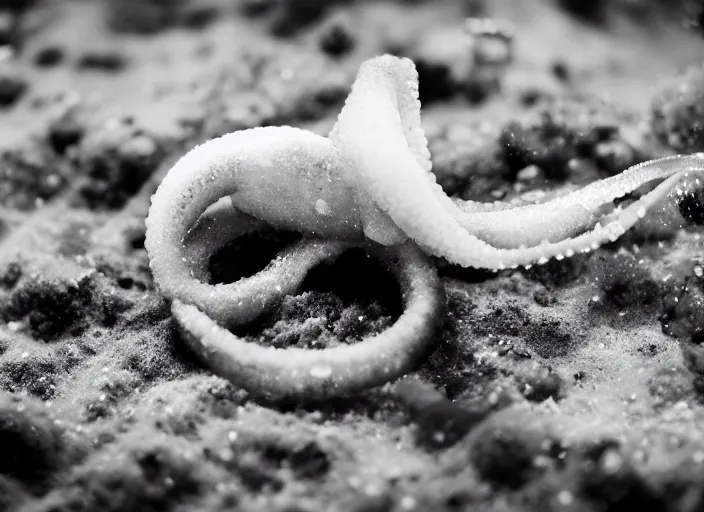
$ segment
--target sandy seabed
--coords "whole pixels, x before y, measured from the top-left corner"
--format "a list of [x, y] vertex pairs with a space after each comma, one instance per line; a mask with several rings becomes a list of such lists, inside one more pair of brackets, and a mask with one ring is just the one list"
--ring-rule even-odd
[[[403, 1], [185, 0], [0, 1], [0, 511], [157, 511], [224, 510], [297, 512], [476, 511], [704, 511], [704, 363], [704, 194], [689, 196], [650, 217], [617, 242], [575, 259], [495, 274], [438, 263], [449, 301], [437, 351], [402, 385], [372, 389], [357, 396], [309, 405], [261, 404], [206, 369], [178, 339], [168, 305], [155, 290], [143, 244], [149, 198], [174, 161], [196, 143], [227, 132], [262, 125], [292, 125], [327, 134], [362, 60], [386, 52], [412, 57], [419, 68], [423, 119], [438, 180], [449, 194], [482, 201], [537, 199], [612, 175], [640, 161], [679, 152], [704, 151], [704, 74], [700, 3], [647, 0]], [[354, 250], [334, 264], [316, 269], [299, 295], [291, 296], [265, 318], [238, 333], [254, 343], [315, 348], [352, 342], [388, 327], [400, 313], [400, 299], [393, 280], [377, 263]], [[500, 74], [489, 79], [469, 59], [463, 20], [467, 16], [493, 17], [514, 23], [513, 60]], [[238, 240], [211, 258], [212, 280], [229, 283], [261, 269], [293, 236], [275, 231]]]

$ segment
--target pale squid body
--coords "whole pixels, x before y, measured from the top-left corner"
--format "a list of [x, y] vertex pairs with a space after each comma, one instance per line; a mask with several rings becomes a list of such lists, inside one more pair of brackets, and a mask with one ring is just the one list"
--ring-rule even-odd
[[[444, 306], [442, 287], [426, 255], [440, 256], [455, 264], [496, 270], [569, 257], [617, 239], [674, 189], [682, 193], [698, 181], [704, 167], [704, 154], [677, 156], [636, 165], [620, 174], [543, 203], [519, 206], [462, 201], [448, 197], [436, 182], [421, 122], [417, 72], [412, 61], [387, 55], [364, 62], [329, 139], [293, 127], [266, 127], [235, 132], [200, 145], [181, 158], [164, 179], [151, 201], [145, 242], [155, 280], [163, 294], [173, 301], [172, 311], [190, 345], [213, 370], [254, 393], [269, 398], [321, 398], [353, 392], [394, 379], [414, 368], [435, 345], [434, 331]], [[246, 343], [217, 324], [231, 326], [249, 322], [298, 289], [307, 272], [318, 263], [334, 259], [351, 246], [362, 244], [384, 261], [401, 282], [406, 311], [388, 331], [353, 345], [324, 350], [267, 349]], [[264, 271], [230, 285], [207, 284], [207, 259], [233, 238], [264, 225], [301, 232], [305, 239], [280, 253]], [[657, 186], [627, 207], [612, 209], [613, 201], [650, 183]]]

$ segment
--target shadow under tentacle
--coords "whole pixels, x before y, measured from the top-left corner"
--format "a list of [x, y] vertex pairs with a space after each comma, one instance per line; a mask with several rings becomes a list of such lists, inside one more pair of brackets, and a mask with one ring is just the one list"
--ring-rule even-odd
[[[411, 242], [391, 248], [365, 245], [367, 252], [377, 257], [396, 278], [400, 285], [404, 309], [402, 314], [391, 327], [380, 333], [350, 345], [342, 345], [321, 350], [312, 350], [293, 347], [283, 348], [265, 347], [245, 341], [217, 323], [196, 305], [187, 304], [177, 299], [172, 302], [172, 311], [187, 345], [215, 372], [258, 397], [271, 401], [287, 400], [302, 401], [322, 400], [337, 396], [345, 396], [394, 380], [415, 369], [436, 347], [436, 330], [442, 319], [445, 306], [444, 289], [433, 266], [419, 248]], [[340, 254], [353, 245], [341, 245], [334, 242], [304, 240], [295, 244], [287, 253], [301, 253], [312, 247]], [[267, 268], [260, 273], [274, 275], [278, 273]], [[307, 264], [323, 261], [320, 259], [307, 260]]]
[[[231, 326], [243, 324], [240, 318], [225, 318], [218, 312], [176, 299], [172, 302], [172, 311], [186, 343], [213, 371], [260, 398], [270, 401], [293, 400], [318, 400], [347, 395], [393, 380], [416, 368], [435, 348], [435, 331], [442, 318], [445, 305], [444, 290], [434, 267], [415, 244], [409, 242], [392, 248], [369, 244], [362, 244], [368, 253], [380, 259], [401, 285], [404, 310], [400, 318], [386, 331], [356, 343], [322, 350], [264, 347], [246, 341], [230, 332], [212, 317], [220, 315], [222, 324]], [[308, 271], [318, 264], [332, 261], [357, 244], [325, 240], [304, 239], [281, 251], [268, 267], [248, 279], [265, 284], [264, 288], [272, 292], [265, 302], [273, 304], [278, 301], [277, 283], [287, 281], [293, 289], [301, 286]], [[216, 208], [203, 215], [185, 243], [186, 252], [196, 246], [203, 264], [218, 248], [242, 233], [242, 215], [231, 207], [223, 210]], [[253, 297], [244, 297], [250, 304]], [[238, 281], [229, 286], [237, 287]]]

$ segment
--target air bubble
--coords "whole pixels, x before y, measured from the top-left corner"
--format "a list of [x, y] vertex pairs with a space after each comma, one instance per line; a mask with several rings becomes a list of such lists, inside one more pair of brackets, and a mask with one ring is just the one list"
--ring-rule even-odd
[[315, 204], [315, 209], [318, 214], [326, 216], [331, 214], [331, 211], [329, 206], [326, 201], [322, 199], [318, 199]]
[[329, 378], [332, 374], [332, 367], [328, 365], [315, 365], [310, 369], [309, 373], [312, 377], [322, 379]]

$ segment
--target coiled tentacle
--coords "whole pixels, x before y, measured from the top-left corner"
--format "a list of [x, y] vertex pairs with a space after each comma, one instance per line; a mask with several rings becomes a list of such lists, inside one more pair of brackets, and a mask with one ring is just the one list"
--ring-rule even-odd
[[[339, 175], [338, 158], [330, 141], [305, 131], [286, 127], [250, 129], [229, 134], [196, 147], [177, 162], [164, 179], [153, 197], [146, 223], [147, 228], [145, 246], [149, 254], [153, 276], [162, 294], [167, 298], [198, 305], [218, 322], [228, 325], [245, 323], [257, 317], [296, 289], [308, 270], [325, 259], [337, 257], [341, 246], [320, 241], [309, 240], [286, 251], [260, 273], [232, 284], [211, 285], [201, 280], [204, 276], [203, 264], [206, 257], [230, 240], [252, 229], [249, 217], [254, 214], [262, 221], [290, 227], [306, 233], [331, 231], [343, 238], [360, 239], [361, 231], [354, 221], [354, 212], [347, 206], [344, 194], [327, 198], [339, 215], [323, 216], [315, 212], [315, 198], [306, 202], [297, 198], [294, 205], [285, 202], [278, 188], [300, 186], [301, 176], [322, 180], [332, 179], [324, 173]], [[209, 242], [197, 249], [187, 249], [187, 236], [206, 209], [223, 198], [235, 194], [242, 200], [237, 209], [244, 212], [235, 217], [219, 211], [203, 218], [193, 237], [198, 238], [209, 228], [219, 232], [219, 236], [205, 237]], [[338, 207], [335, 203], [336, 198], [342, 204]]]
[[[393, 229], [397, 228], [422, 246], [427, 252], [459, 265], [493, 269], [525, 265], [588, 250], [618, 237], [635, 222], [628, 209], [604, 227], [597, 222], [606, 205], [650, 182], [667, 178], [686, 170], [696, 171], [704, 167], [704, 157], [700, 155], [670, 157], [637, 165], [617, 176], [592, 184], [572, 193], [541, 204], [505, 208], [484, 208], [472, 203], [464, 205], [447, 197], [429, 173], [427, 147], [420, 123], [420, 104], [418, 100], [417, 73], [411, 60], [384, 56], [366, 62], [362, 67], [331, 136], [347, 168], [353, 171], [358, 193], [372, 199], [377, 218], [385, 216], [393, 223], [386, 237], [393, 238]], [[642, 199], [636, 210], [646, 209], [663, 196], [663, 187]], [[665, 182], [664, 187], [673, 186], [677, 180]]]
[[404, 311], [393, 325], [381, 333], [351, 345], [341, 345], [323, 350], [265, 347], [247, 342], [221, 327], [196, 306], [174, 301], [172, 310], [187, 343], [212, 370], [256, 396], [269, 400], [316, 400], [350, 394], [391, 381], [415, 369], [436, 347], [435, 331], [441, 319], [444, 306], [444, 290], [433, 266], [413, 243], [407, 243], [391, 249], [367, 248], [380, 258], [397, 278], [401, 286]]

